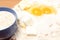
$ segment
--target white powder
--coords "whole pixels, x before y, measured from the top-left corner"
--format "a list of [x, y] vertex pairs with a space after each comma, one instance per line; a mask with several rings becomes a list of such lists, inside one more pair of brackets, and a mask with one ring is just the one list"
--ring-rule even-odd
[[6, 29], [7, 28], [12, 25], [15, 21], [16, 18], [15, 17], [12, 13], [4, 11], [0, 11], [0, 30]]
[[[18, 34], [17, 32], [16, 37], [17, 39], [15, 40], [60, 40], [60, 10], [59, 3], [60, 5], [60, 0], [23, 0], [18, 4], [16, 5], [14, 9], [18, 12], [18, 16], [19, 20], [23, 23], [24, 22], [26, 22], [24, 24], [28, 23], [26, 24], [29, 26], [26, 26], [26, 29], [22, 29], [20, 25], [19, 28]], [[28, 14], [30, 13], [26, 14], [28, 13], [23, 11], [23, 10], [27, 5], [28, 7], [33, 4], [35, 3], [34, 2], [39, 4], [37, 5], [41, 5], [41, 4], [49, 6], [54, 6], [52, 7], [56, 8], [58, 14], [54, 15], [53, 14], [49, 15], [45, 15], [38, 18], [39, 17], [35, 18], [37, 17], [32, 17], [32, 20], [31, 21], [28, 19], [30, 19], [31, 15], [30, 18], [29, 15]], [[28, 36], [26, 35], [28, 34], [35, 34], [38, 35], [34, 37]], [[32, 22], [33, 19], [33, 22], [31, 27], [28, 22], [29, 21]], [[19, 26], [20, 24], [21, 24], [20, 22]], [[58, 9], [58, 7], [59, 7], [59, 8]], [[19, 31], [20, 31], [20, 32], [19, 33]], [[22, 22], [22, 21], [23, 21], [23, 22]]]

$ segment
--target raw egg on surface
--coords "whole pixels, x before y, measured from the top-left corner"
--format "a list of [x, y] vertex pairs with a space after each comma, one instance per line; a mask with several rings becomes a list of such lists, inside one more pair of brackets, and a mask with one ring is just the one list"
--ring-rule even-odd
[[35, 6], [25, 7], [24, 10], [29, 12], [33, 15], [36, 16], [40, 16], [44, 14], [50, 14], [54, 13], [55, 15], [56, 11], [55, 8], [49, 6], [41, 5], [39, 7]]

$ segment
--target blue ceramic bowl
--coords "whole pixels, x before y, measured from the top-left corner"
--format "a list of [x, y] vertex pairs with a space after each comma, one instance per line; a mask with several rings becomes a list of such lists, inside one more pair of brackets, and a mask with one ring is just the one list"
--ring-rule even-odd
[[17, 24], [16, 23], [17, 19], [16, 12], [13, 10], [9, 8], [5, 7], [0, 7], [0, 13], [2, 11], [6, 11], [12, 13], [16, 18], [15, 22], [10, 26], [8, 28], [1, 30], [0, 31], [0, 39], [5, 39], [10, 37], [16, 32], [17, 28]]

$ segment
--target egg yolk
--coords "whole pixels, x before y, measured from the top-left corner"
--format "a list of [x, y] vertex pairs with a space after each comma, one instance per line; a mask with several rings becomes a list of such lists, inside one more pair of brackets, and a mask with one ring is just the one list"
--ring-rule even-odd
[[47, 7], [43, 8], [43, 13], [48, 14], [55, 13], [55, 12], [54, 8], [50, 7]]
[[39, 16], [43, 14], [42, 10], [39, 9], [41, 8], [32, 8], [31, 13], [36, 16]]

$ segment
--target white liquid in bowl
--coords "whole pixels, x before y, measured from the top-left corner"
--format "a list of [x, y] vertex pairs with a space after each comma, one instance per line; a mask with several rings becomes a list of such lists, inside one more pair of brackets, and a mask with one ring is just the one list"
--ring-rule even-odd
[[14, 23], [16, 19], [14, 15], [12, 13], [4, 11], [0, 11], [0, 30], [1, 30], [5, 29], [9, 27]]

